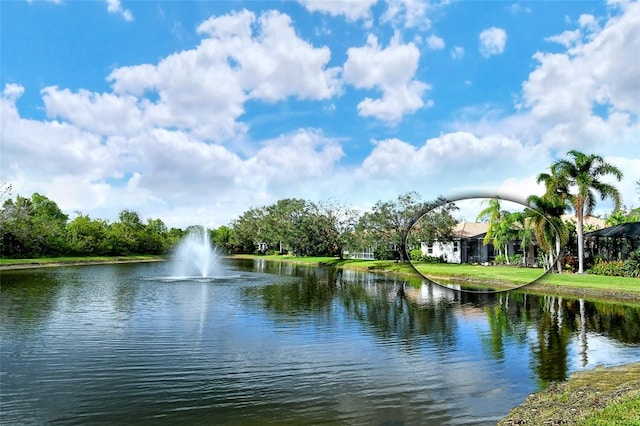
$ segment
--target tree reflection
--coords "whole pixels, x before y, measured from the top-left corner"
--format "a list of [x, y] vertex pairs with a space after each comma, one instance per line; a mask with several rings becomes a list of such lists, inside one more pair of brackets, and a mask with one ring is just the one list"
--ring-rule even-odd
[[530, 366], [542, 387], [567, 377], [570, 363], [569, 343], [575, 342], [580, 349], [577, 361], [582, 366], [588, 365], [589, 351], [588, 337], [592, 332], [626, 343], [640, 344], [640, 308], [633, 306], [569, 299], [556, 296], [537, 296], [521, 290], [495, 294], [471, 294], [444, 288], [426, 281], [329, 268], [322, 269], [285, 267], [287, 273], [302, 278], [296, 282], [247, 289], [252, 292], [259, 292], [267, 312], [295, 316], [305, 312], [325, 312], [325, 317], [343, 321], [358, 321], [364, 329], [385, 342], [393, 342], [409, 350], [424, 344], [429, 344], [440, 350], [461, 349], [460, 321], [464, 317], [485, 318], [487, 328], [477, 327], [480, 345], [488, 356], [504, 362], [508, 347], [519, 347], [530, 351]]
[[37, 272], [30, 270], [19, 270], [17, 271], [3, 271], [1, 275], [0, 298], [0, 325], [1, 329], [19, 330], [25, 334], [36, 332], [41, 324], [45, 323], [56, 307], [61, 289], [61, 281], [55, 271]]
[[550, 297], [545, 300], [546, 302], [537, 323], [537, 337], [536, 341], [532, 346], [532, 367], [535, 372], [542, 387], [546, 387], [551, 382], [565, 380], [567, 376], [568, 368], [567, 355], [568, 357], [568, 346], [571, 335], [571, 331], [569, 327], [563, 326], [562, 315], [562, 308], [563, 300], [555, 297]]

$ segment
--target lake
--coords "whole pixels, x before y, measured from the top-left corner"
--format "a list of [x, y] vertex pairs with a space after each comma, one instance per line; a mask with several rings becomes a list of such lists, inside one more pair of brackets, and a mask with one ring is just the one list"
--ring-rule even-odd
[[316, 424], [383, 425], [494, 424], [529, 394], [566, 377], [573, 371], [640, 360], [640, 309], [625, 305], [530, 295], [523, 291], [486, 295], [462, 293], [432, 284], [422, 278], [410, 279], [359, 272], [249, 260], [224, 260], [211, 279], [172, 279], [168, 263], [122, 264], [2, 271], [0, 291], [0, 424], [272, 424], [287, 425]]

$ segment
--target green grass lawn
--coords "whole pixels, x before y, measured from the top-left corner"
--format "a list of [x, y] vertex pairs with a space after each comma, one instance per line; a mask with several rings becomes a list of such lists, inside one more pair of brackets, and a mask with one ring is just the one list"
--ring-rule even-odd
[[622, 291], [628, 291], [640, 294], [640, 278], [619, 277], [584, 274], [572, 274], [568, 273], [543, 275], [543, 270], [536, 268], [520, 268], [500, 266], [493, 266], [446, 264], [435, 264], [415, 263], [416, 269], [427, 277], [438, 278], [449, 278], [472, 279], [489, 282], [493, 280], [510, 282], [517, 284], [525, 284], [541, 278], [535, 283], [556, 286], [570, 286], [580, 288], [600, 289]]
[[543, 274], [543, 270], [538, 268], [518, 268], [514, 267], [448, 264], [431, 264], [416, 262], [413, 267], [410, 263], [400, 263], [395, 261], [347, 259], [341, 260], [334, 257], [314, 257], [237, 255], [232, 258], [259, 258], [268, 260], [290, 262], [311, 266], [320, 266], [324, 265], [366, 271], [392, 273], [416, 276], [415, 270], [437, 282], [461, 280], [469, 281], [469, 287], [473, 287], [472, 279], [479, 287], [484, 288], [496, 283], [502, 283], [502, 289], [512, 289], [535, 281], [535, 286], [526, 287], [531, 291], [536, 292], [572, 295], [576, 297], [588, 297], [595, 300], [624, 300], [628, 303], [637, 303], [640, 299], [640, 278], [614, 277], [586, 274]]
[[88, 263], [102, 263], [136, 261], [144, 261], [164, 259], [164, 256], [156, 255], [135, 255], [133, 256], [84, 256], [33, 258], [29, 259], [16, 259], [0, 258], [0, 266], [21, 265], [36, 265], [59, 264]]

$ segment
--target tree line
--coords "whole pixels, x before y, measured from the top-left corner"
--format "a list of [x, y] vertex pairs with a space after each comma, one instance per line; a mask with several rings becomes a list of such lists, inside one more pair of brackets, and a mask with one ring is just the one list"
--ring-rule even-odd
[[161, 219], [149, 219], [144, 223], [138, 213], [127, 209], [121, 211], [116, 222], [111, 223], [102, 219], [94, 219], [80, 213], [72, 220], [59, 208], [56, 202], [38, 193], [34, 193], [30, 198], [19, 196], [5, 200], [0, 211], [0, 249], [3, 258], [32, 258], [66, 256], [121, 256], [143, 254], [164, 254], [184, 236], [186, 231], [175, 228], [168, 229]]
[[[361, 212], [343, 203], [333, 200], [316, 203], [307, 200], [292, 198], [280, 200], [270, 205], [250, 208], [229, 224], [209, 231], [213, 243], [226, 253], [288, 253], [300, 256], [343, 256], [368, 249], [378, 259], [397, 259], [404, 262], [407, 253], [422, 242], [451, 241], [457, 207], [443, 197], [424, 202], [417, 192], [409, 192], [389, 201], [378, 201], [368, 212]], [[492, 242], [499, 252], [507, 241], [516, 238], [526, 243], [534, 236], [545, 257], [548, 269], [552, 259], [560, 259], [562, 251], [575, 246], [579, 260], [579, 272], [584, 271], [584, 218], [592, 213], [598, 200], [611, 199], [615, 208], [607, 220], [609, 225], [640, 220], [640, 209], [627, 210], [622, 206], [620, 194], [614, 186], [602, 180], [609, 175], [620, 181], [623, 173], [599, 156], [570, 151], [567, 156], [553, 163], [548, 169], [537, 176], [538, 182], [544, 184], [546, 191], [542, 196], [533, 195], [526, 199], [531, 208], [519, 213], [502, 212], [496, 199], [476, 218], [491, 223], [484, 243]], [[189, 231], [176, 228], [168, 229], [160, 219], [149, 219], [144, 223], [137, 212], [123, 209], [114, 223], [80, 214], [72, 220], [50, 199], [37, 193], [28, 198], [18, 196], [14, 199], [7, 198], [11, 186], [5, 186], [0, 214], [0, 239], [2, 256], [9, 258], [76, 255], [81, 256], [147, 254], [165, 254]], [[561, 215], [573, 211], [576, 217], [575, 232], [572, 224], [561, 221]], [[575, 235], [575, 245], [571, 244]]]

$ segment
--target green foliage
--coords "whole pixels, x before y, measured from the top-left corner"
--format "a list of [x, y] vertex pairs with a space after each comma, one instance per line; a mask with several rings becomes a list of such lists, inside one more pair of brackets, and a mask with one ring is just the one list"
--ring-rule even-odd
[[516, 254], [512, 256], [511, 261], [514, 266], [523, 266], [524, 264], [524, 260], [522, 255], [520, 254]]
[[576, 214], [577, 222], [578, 257], [579, 262], [578, 273], [584, 272], [584, 234], [583, 225], [584, 217], [592, 214], [598, 199], [603, 200], [607, 198], [612, 200], [616, 209], [621, 207], [621, 194], [614, 185], [604, 182], [609, 174], [619, 181], [623, 178], [623, 174], [620, 169], [604, 160], [601, 156], [593, 154], [588, 155], [576, 150], [572, 150], [567, 153], [568, 158], [558, 160], [552, 164], [550, 168], [559, 184], [557, 188], [562, 192], [564, 199], [570, 202]]
[[[398, 257], [403, 262], [407, 243], [413, 245], [419, 240], [427, 240], [437, 238], [449, 239], [442, 236], [450, 233], [451, 225], [446, 219], [446, 214], [457, 207], [441, 197], [431, 202], [422, 202], [419, 195], [415, 192], [410, 192], [399, 196], [393, 201], [378, 201], [370, 212], [365, 213], [361, 218], [357, 227], [357, 231], [365, 236], [369, 246], [373, 246], [377, 259], [386, 259]], [[416, 225], [415, 234], [409, 232]], [[417, 223], [421, 221], [425, 225], [421, 226]], [[420, 237], [420, 233], [426, 233], [425, 236]], [[391, 251], [392, 256], [388, 257]]]
[[411, 260], [415, 262], [420, 262], [433, 264], [436, 263], [446, 263], [446, 259], [442, 256], [435, 256], [423, 255], [420, 249], [411, 250], [409, 255]]
[[612, 261], [598, 260], [588, 271], [588, 273], [596, 275], [617, 276], [621, 277], [626, 276], [624, 266], [624, 262], [620, 260]]
[[623, 268], [626, 276], [636, 278], [640, 278], [640, 249], [638, 249], [629, 254], [629, 256], [624, 262]]
[[606, 218], [605, 223], [606, 226], [613, 226], [622, 224], [627, 223], [640, 221], [640, 208], [628, 209], [624, 206], [620, 208], [616, 209]]
[[411, 261], [421, 261], [423, 256], [421, 249], [414, 249], [410, 251], [409, 256]]
[[36, 258], [56, 256], [105, 256], [143, 254], [164, 254], [182, 236], [180, 231], [173, 228], [170, 232], [160, 219], [149, 219], [146, 224], [142, 222], [138, 213], [130, 210], [123, 210], [119, 216], [119, 221], [112, 224], [100, 219], [92, 219], [86, 215], [79, 214], [72, 220], [60, 209], [54, 201], [35, 192], [30, 199], [18, 195], [15, 199], [5, 200], [0, 211], [0, 249], [3, 258]]
[[588, 271], [588, 273], [596, 275], [617, 276], [623, 277], [640, 278], [640, 250], [637, 250], [629, 254], [629, 257], [625, 260], [605, 260], [598, 258]]
[[228, 227], [223, 225], [216, 229], [210, 230], [211, 238], [215, 246], [219, 249], [226, 253], [231, 253], [233, 248], [232, 243], [232, 229]]

